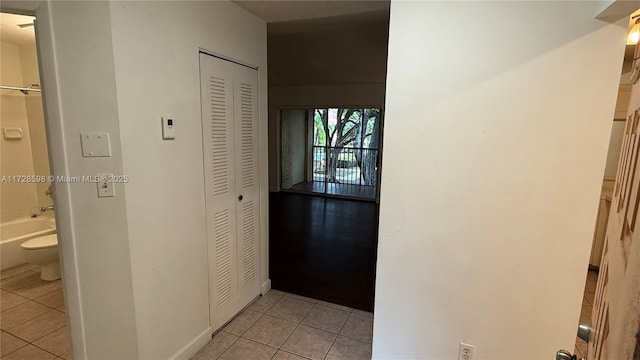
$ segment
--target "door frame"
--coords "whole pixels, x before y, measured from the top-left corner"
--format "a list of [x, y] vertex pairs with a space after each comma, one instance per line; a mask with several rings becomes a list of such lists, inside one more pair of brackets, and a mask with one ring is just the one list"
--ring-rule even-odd
[[[80, 276], [76, 263], [77, 257], [74, 244], [78, 241], [73, 230], [77, 227], [71, 209], [71, 183], [65, 182], [57, 182], [52, 195], [56, 209], [54, 213], [58, 238], [58, 245], [60, 266], [63, 277], [63, 290], [66, 314], [68, 322], [70, 349], [74, 357], [87, 358], [87, 350], [84, 324], [82, 300], [80, 294]], [[42, 108], [46, 133], [49, 170], [60, 169], [66, 174], [69, 166], [69, 157], [65, 151], [65, 140], [60, 95], [58, 89], [59, 79], [56, 71], [52, 71], [50, 78], [45, 80], [44, 64], [54, 64], [55, 60], [50, 49], [44, 49], [50, 44], [44, 44], [37, 38], [46, 36], [51, 37], [50, 29], [39, 26], [37, 11], [41, 9], [41, 4], [26, 3], [20, 4], [11, 3], [12, 8], [5, 8], [6, 4], [0, 4], [0, 12], [37, 17], [34, 23], [34, 28], [36, 40], [37, 63], [41, 87]], [[44, 12], [45, 16], [49, 14], [49, 9], [45, 7]]]

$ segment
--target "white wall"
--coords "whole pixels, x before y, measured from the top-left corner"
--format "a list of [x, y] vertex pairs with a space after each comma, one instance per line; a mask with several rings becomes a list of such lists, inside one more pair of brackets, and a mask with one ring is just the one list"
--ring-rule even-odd
[[[127, 174], [131, 181], [125, 185], [116, 185], [116, 198], [97, 199], [95, 184], [56, 185], [62, 249], [75, 358], [145, 358], [149, 359], [188, 358], [210, 339], [204, 194], [198, 47], [204, 48], [258, 66], [260, 87], [261, 220], [263, 292], [268, 289], [267, 224], [266, 23], [229, 2], [56, 2], [42, 4], [37, 10], [39, 39], [54, 173], [75, 175], [104, 173]], [[80, 131], [106, 131], [110, 133], [113, 156], [108, 158], [81, 158], [79, 140]], [[171, 113], [176, 119], [176, 141], [161, 141], [160, 116]]]
[[[29, 127], [29, 133], [31, 140], [31, 144], [34, 170], [35, 174], [47, 176], [50, 174], [46, 135], [45, 130], [44, 115], [41, 92], [31, 92], [24, 97]], [[35, 42], [32, 44], [25, 44], [19, 46], [20, 57], [22, 66], [23, 84], [25, 86], [32, 84], [40, 84]], [[50, 184], [48, 181], [36, 183], [37, 193], [38, 207], [50, 206], [53, 203], [52, 198], [44, 194]]]
[[607, 156], [604, 175], [605, 178], [615, 178], [623, 139], [626, 122], [624, 121], [613, 121], [609, 143], [608, 147]]
[[[27, 95], [17, 91], [3, 90], [0, 96], [2, 116], [0, 120], [0, 132], [2, 127], [20, 127], [23, 131], [23, 140], [8, 140], [1, 138], [2, 168], [0, 175], [6, 176], [15, 175], [49, 175], [49, 168], [41, 94], [37, 92], [31, 92]], [[27, 183], [14, 183], [4, 182], [1, 186], [2, 191], [1, 212], [0, 217], [4, 222], [41, 213], [38, 208], [52, 204], [52, 200], [44, 194], [49, 182]], [[35, 44], [15, 44], [3, 41], [1, 54], [2, 58], [2, 72], [1, 77], [3, 85], [23, 86], [40, 83], [38, 69]]]
[[[35, 175], [31, 144], [31, 139], [25, 99], [25, 95], [17, 91], [2, 90], [0, 94], [0, 148], [1, 160], [0, 176], [6, 176]], [[1, 221], [5, 222], [29, 216], [38, 212], [38, 201], [36, 191], [36, 185], [32, 183], [21, 183], [3, 182], [0, 186], [0, 194], [1, 200], [0, 217]], [[3, 85], [23, 86], [22, 66], [20, 56], [20, 46], [2, 41], [0, 52], [1, 72], [0, 77]], [[23, 133], [23, 138], [18, 140], [6, 140], [1, 132], [4, 127], [11, 128], [20, 128]]]
[[357, 84], [379, 84], [384, 83], [386, 72], [388, 26], [388, 11], [383, 10], [365, 13], [276, 23], [269, 24], [268, 37], [269, 87], [289, 86], [311, 86]]
[[[198, 48], [205, 48], [259, 66], [261, 127], [260, 134], [262, 191], [261, 196], [262, 275], [263, 291], [268, 289], [267, 228], [266, 23], [229, 2], [61, 2], [42, 3], [37, 10], [39, 40], [54, 174], [87, 175], [102, 173], [127, 174], [131, 181], [125, 185], [116, 185], [116, 198], [97, 199], [95, 184], [56, 185], [65, 280], [75, 358], [188, 358], [210, 339], [205, 220]], [[81, 158], [79, 138], [80, 131], [108, 131], [111, 135], [112, 158]], [[176, 118], [177, 138], [173, 141], [161, 141], [160, 116], [171, 113]]]
[[457, 358], [459, 341], [476, 345], [475, 359], [551, 359], [559, 348], [573, 349], [619, 79], [627, 24], [626, 18], [612, 25], [595, 19], [598, 2], [397, 2], [391, 4], [391, 16], [379, 241], [376, 290], [373, 357], [377, 359], [408, 358]]
[[[108, 2], [55, 1], [44, 3], [37, 9], [37, 34], [43, 81], [52, 174], [77, 176], [104, 173], [123, 174], [122, 163], [110, 18]], [[55, 187], [56, 211], [59, 245], [62, 258], [65, 301], [70, 319], [73, 359], [131, 359], [139, 357], [133, 293], [130, 250], [124, 187], [120, 184], [115, 185], [116, 198], [97, 198], [96, 185], [91, 183], [69, 184], [57, 183]], [[110, 133], [112, 157], [82, 158], [79, 133], [83, 131], [104, 131]]]
[[281, 180], [282, 188], [289, 189], [294, 185], [305, 181], [306, 173], [306, 146], [308, 134], [306, 125], [308, 121], [305, 110], [300, 110], [294, 109], [288, 110], [282, 110], [280, 119], [281, 125], [281, 156], [280, 161], [282, 169]]
[[291, 135], [292, 133], [292, 144], [291, 148], [292, 162], [291, 180], [292, 184], [297, 184], [305, 181], [307, 169], [305, 168], [307, 155], [306, 148], [307, 141], [308, 136], [307, 127], [308, 120], [305, 116], [305, 111], [301, 115], [297, 120], [293, 121]]
[[279, 108], [295, 108], [302, 109], [317, 106], [366, 106], [379, 107], [384, 104], [385, 90], [384, 84], [346, 84], [342, 85], [296, 86], [269, 87], [269, 191], [280, 191], [280, 165], [281, 158], [280, 145], [280, 125], [278, 113]]
[[[262, 281], [267, 282], [266, 251], [267, 192], [266, 169], [266, 23], [230, 2], [215, 1], [197, 2], [151, 2], [131, 1], [110, 3], [119, 122], [121, 133], [124, 171], [132, 179], [125, 187], [128, 219], [139, 353], [140, 358], [168, 358], [194, 339], [210, 340], [207, 253], [200, 93], [199, 46], [259, 67], [260, 149], [263, 175], [261, 205], [261, 234], [263, 242]], [[160, 117], [165, 114], [173, 114], [176, 124], [176, 140], [164, 142], [161, 137]]]

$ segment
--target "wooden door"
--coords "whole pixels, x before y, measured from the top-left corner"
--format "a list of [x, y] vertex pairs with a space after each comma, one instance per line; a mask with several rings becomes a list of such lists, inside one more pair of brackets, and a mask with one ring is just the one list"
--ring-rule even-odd
[[200, 54], [203, 149], [209, 269], [210, 322], [213, 329], [218, 329], [227, 322], [260, 293], [259, 258], [259, 166], [257, 153], [258, 143], [257, 71], [205, 54]]
[[640, 225], [638, 225], [638, 212], [640, 197], [640, 166], [638, 165], [640, 144], [639, 129], [640, 115], [637, 110], [628, 116], [616, 179], [609, 220], [596, 291], [592, 316], [593, 331], [589, 345], [587, 357], [590, 360], [621, 359], [640, 359]]

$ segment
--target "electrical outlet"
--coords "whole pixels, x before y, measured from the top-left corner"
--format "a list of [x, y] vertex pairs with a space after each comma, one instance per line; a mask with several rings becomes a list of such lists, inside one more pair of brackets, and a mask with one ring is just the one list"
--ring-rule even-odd
[[472, 360], [473, 358], [474, 346], [469, 344], [466, 344], [461, 342], [459, 345], [459, 353], [458, 360]]

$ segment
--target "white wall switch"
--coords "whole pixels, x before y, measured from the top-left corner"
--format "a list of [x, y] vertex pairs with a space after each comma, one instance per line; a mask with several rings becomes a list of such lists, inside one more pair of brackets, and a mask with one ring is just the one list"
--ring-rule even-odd
[[3, 130], [3, 135], [4, 139], [9, 140], [18, 140], [23, 138], [23, 131], [21, 128], [17, 127], [4, 127]]
[[115, 197], [115, 188], [114, 183], [110, 181], [112, 174], [98, 174], [97, 189], [99, 198], [110, 197]]
[[164, 140], [170, 140], [175, 139], [175, 121], [174, 117], [169, 115], [166, 115], [161, 118], [162, 122], [162, 136]]
[[111, 155], [110, 140], [109, 133], [104, 132], [86, 133], [80, 133], [81, 137], [82, 157], [110, 157]]

